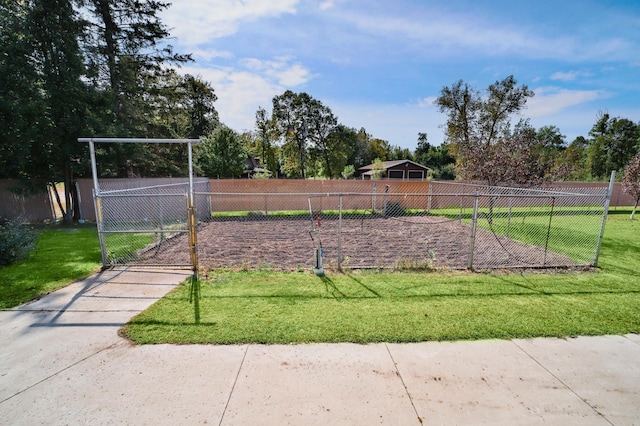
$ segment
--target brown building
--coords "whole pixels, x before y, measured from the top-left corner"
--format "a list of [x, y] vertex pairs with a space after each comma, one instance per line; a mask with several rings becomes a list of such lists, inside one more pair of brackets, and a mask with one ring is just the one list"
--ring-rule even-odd
[[378, 179], [416, 180], [427, 180], [429, 168], [409, 160], [397, 160], [395, 161], [386, 161], [381, 163], [383, 169], [376, 171], [375, 167], [375, 163], [360, 168], [362, 179], [369, 180], [373, 178], [377, 172], [380, 173]]

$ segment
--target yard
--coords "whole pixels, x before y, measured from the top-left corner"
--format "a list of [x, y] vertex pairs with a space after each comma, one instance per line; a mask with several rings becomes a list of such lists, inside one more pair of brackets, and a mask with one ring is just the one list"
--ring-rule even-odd
[[187, 282], [133, 320], [121, 332], [137, 343], [207, 343], [228, 344], [251, 343], [356, 342], [410, 342], [414, 341], [617, 334], [640, 332], [640, 280], [637, 273], [640, 263], [639, 221], [628, 221], [628, 211], [619, 210], [610, 213], [601, 252], [600, 269], [593, 271], [557, 271], [553, 273], [523, 272], [519, 273], [423, 272], [392, 273], [375, 271], [334, 273], [319, 278], [307, 271], [291, 272], [264, 270], [246, 271], [241, 267], [225, 270], [212, 270], [197, 283]]

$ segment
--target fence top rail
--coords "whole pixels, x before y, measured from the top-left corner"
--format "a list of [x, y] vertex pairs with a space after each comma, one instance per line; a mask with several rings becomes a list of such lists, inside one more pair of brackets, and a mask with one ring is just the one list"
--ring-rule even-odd
[[[188, 187], [189, 183], [188, 180], [184, 182], [175, 183], [169, 184], [165, 184], [146, 186], [142, 187], [126, 188], [122, 189], [110, 190], [101, 191], [101, 194], [111, 194], [123, 192], [128, 192], [144, 190], [162, 188], [170, 187], [183, 186]], [[209, 182], [207, 180], [201, 180], [193, 182], [196, 184], [200, 184]]]
[[133, 138], [78, 138], [78, 141], [82, 143], [90, 142], [97, 143], [199, 143], [202, 141], [199, 139], [155, 139]]
[[418, 196], [422, 197], [426, 196], [437, 197], [451, 196], [462, 197], [499, 198], [573, 198], [577, 197], [594, 198], [601, 198], [607, 194], [564, 193], [542, 193], [520, 194], [509, 194], [465, 193], [400, 193], [370, 192], [350, 192], [328, 193], [256, 193], [224, 192], [194, 192], [195, 195], [226, 196], [255, 196], [272, 197], [285, 196], [298, 197], [302, 196], [307, 197], [325, 197], [348, 196], [399, 196], [403, 197], [410, 196]]
[[572, 187], [552, 186], [540, 188], [533, 188], [513, 186], [494, 186], [468, 182], [431, 181], [431, 185], [435, 187], [439, 185], [452, 187], [456, 186], [461, 187], [467, 187], [483, 189], [483, 190], [514, 191], [533, 193], [533, 192], [549, 194], [551, 193], [556, 194], [583, 195], [596, 195], [594, 194], [587, 194], [579, 191], [603, 191], [606, 195], [607, 186], [605, 185], [578, 187]]
[[146, 193], [140, 194], [134, 194], [112, 193], [108, 193], [102, 192], [97, 196], [100, 198], [147, 198], [180, 197], [185, 197], [188, 195], [186, 192], [182, 193], [178, 193], [150, 194]]

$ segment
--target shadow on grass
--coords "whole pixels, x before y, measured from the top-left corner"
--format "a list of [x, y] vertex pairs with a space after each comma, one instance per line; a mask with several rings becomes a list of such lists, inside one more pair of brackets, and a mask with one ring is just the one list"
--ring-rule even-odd
[[335, 298], [350, 298], [346, 294], [341, 291], [335, 284], [332, 279], [325, 275], [322, 275], [318, 278], [325, 284], [325, 290]]
[[200, 324], [201, 315], [200, 314], [200, 306], [201, 288], [200, 281], [193, 276], [190, 277], [189, 292], [189, 303], [193, 303], [194, 307], [194, 320], [195, 324]]

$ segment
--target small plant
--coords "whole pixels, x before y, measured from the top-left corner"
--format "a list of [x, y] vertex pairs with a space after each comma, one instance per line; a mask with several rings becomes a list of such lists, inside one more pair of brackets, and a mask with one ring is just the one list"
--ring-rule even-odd
[[385, 215], [388, 216], [402, 216], [405, 214], [405, 210], [399, 202], [390, 202], [385, 205]]
[[19, 260], [23, 259], [34, 249], [36, 241], [36, 234], [33, 229], [25, 224], [23, 220], [17, 219], [0, 219], [0, 267], [9, 265]]

